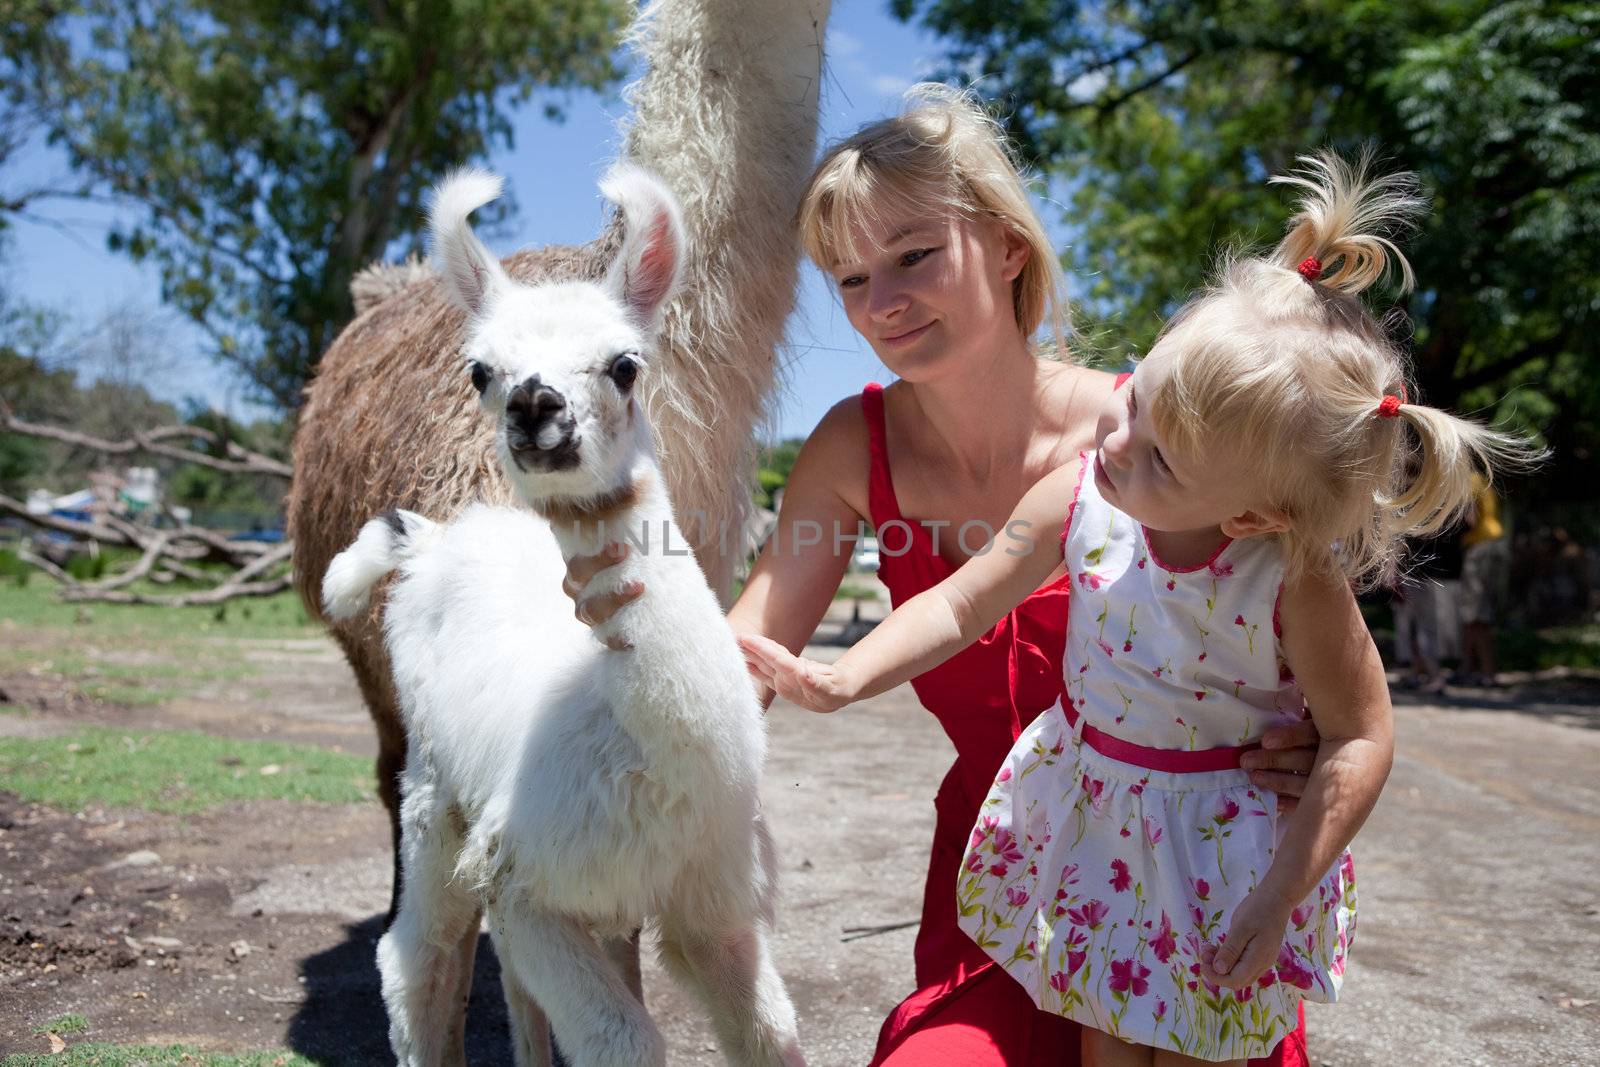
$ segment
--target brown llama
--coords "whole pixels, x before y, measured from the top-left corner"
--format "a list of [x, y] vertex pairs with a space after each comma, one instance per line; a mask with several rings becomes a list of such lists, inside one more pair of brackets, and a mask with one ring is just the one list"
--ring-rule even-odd
[[[656, 0], [638, 19], [630, 42], [647, 63], [645, 75], [625, 93], [634, 113], [621, 156], [662, 176], [681, 201], [688, 240], [683, 289], [666, 311], [661, 357], [646, 400], [670, 494], [683, 510], [685, 531], [713, 589], [726, 601], [743, 543], [754, 435], [776, 376], [777, 350], [793, 301], [800, 254], [792, 220], [815, 150], [823, 39], [831, 0]], [[320, 589], [327, 565], [373, 515], [399, 507], [445, 522], [474, 500], [508, 504], [512, 498], [495, 458], [493, 425], [483, 417], [459, 353], [465, 320], [429, 271], [414, 264], [374, 268], [354, 280], [359, 312], [325, 353], [307, 390], [295, 438], [288, 522], [295, 544], [295, 584], [309, 611], [321, 620]], [[346, 654], [378, 731], [378, 790], [399, 843], [398, 777], [405, 763], [405, 740], [379, 626], [380, 593], [369, 613], [345, 623], [323, 619]], [[586, 246], [524, 249], [501, 261], [516, 281], [602, 277], [616, 249], [615, 224]], [[617, 956], [637, 989], [637, 952], [622, 949]], [[461, 946], [460, 962], [469, 973], [476, 933]], [[398, 897], [400, 874], [397, 855], [390, 914]]]

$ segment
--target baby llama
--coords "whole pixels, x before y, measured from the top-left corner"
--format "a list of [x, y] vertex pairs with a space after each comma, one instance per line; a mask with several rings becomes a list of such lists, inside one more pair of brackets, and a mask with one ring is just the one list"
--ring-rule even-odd
[[[674, 291], [685, 245], [677, 204], [659, 180], [623, 166], [601, 185], [624, 219], [621, 251], [601, 282], [514, 283], [472, 233], [467, 217], [500, 194], [500, 179], [478, 170], [459, 171], [436, 190], [429, 218], [437, 266], [468, 318], [464, 368], [497, 427], [497, 456], [524, 509], [474, 505], [447, 526], [401, 510], [371, 521], [327, 569], [322, 595], [328, 614], [345, 619], [365, 610], [371, 586], [397, 568], [384, 613], [384, 633], [408, 741], [401, 810], [403, 885], [397, 918], [377, 949], [393, 1045], [401, 1067], [441, 1064], [452, 1054], [459, 946], [482, 908], [504, 969], [518, 1064], [547, 1063], [546, 1017], [574, 1067], [632, 1067], [665, 1063], [664, 1040], [596, 938], [625, 937], [643, 922], [655, 925], [664, 961], [708, 1006], [726, 1058], [736, 1065], [801, 1066], [794, 1011], [769, 954], [776, 863], [757, 797], [765, 743], [761, 710], [722, 612], [674, 520], [636, 387], [650, 367], [662, 307]], [[574, 620], [561, 586], [565, 557], [625, 538], [635, 546], [614, 579], [644, 579], [653, 594], [594, 634]], [[633, 651], [608, 652], [595, 635], [623, 636]]]

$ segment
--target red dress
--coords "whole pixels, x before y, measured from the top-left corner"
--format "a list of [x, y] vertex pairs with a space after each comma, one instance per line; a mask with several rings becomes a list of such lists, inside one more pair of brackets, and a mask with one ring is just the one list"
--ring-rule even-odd
[[[920, 925], [914, 947], [916, 991], [891, 1012], [881, 1029], [871, 1067], [1077, 1067], [1080, 1028], [1060, 1016], [1038, 1011], [1024, 990], [958, 928], [955, 901], [959, 864], [979, 807], [1007, 753], [1024, 726], [1055, 702], [1061, 690], [1069, 577], [1065, 576], [1033, 593], [972, 646], [910, 682], [921, 703], [937, 717], [958, 753], [935, 798], [936, 823]], [[892, 483], [886, 440], [882, 386], [872, 383], [861, 394], [870, 440], [869, 511], [879, 540], [879, 574], [896, 606], [948, 577], [954, 570], [936, 551], [933, 529], [902, 517]], [[1251, 1061], [1263, 1067], [1307, 1067], [1303, 1023], [1267, 1060]], [[941, 527], [938, 536], [956, 537], [954, 528]]]

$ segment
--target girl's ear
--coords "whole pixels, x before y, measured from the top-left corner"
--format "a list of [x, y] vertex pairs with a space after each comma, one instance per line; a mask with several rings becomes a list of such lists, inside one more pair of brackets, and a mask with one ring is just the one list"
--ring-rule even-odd
[[430, 193], [429, 226], [434, 259], [454, 300], [472, 316], [481, 315], [495, 293], [508, 285], [509, 281], [499, 262], [475, 237], [468, 220], [473, 211], [499, 197], [504, 183], [499, 176], [474, 168], [464, 168], [451, 173]]
[[1008, 227], [1001, 227], [1004, 253], [1003, 261], [1003, 277], [1007, 282], [1015, 281], [1021, 274], [1031, 255], [1032, 249], [1022, 235]]
[[1225, 535], [1235, 540], [1268, 534], [1286, 532], [1292, 528], [1292, 522], [1285, 513], [1271, 508], [1264, 508], [1256, 510], [1248, 510], [1236, 516], [1223, 520], [1220, 527]]
[[604, 281], [605, 287], [627, 308], [637, 327], [653, 332], [663, 305], [675, 293], [684, 255], [685, 240], [678, 205], [670, 190], [658, 179], [640, 169], [625, 165], [614, 168], [601, 183], [601, 192], [617, 205], [623, 217], [623, 243]]

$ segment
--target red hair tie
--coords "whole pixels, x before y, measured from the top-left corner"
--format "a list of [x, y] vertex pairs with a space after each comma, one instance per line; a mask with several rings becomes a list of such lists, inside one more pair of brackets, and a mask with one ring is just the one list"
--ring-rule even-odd
[[1303, 260], [1296, 268], [1297, 272], [1309, 282], [1317, 281], [1322, 271], [1322, 264], [1316, 257], [1310, 256]]
[[1400, 388], [1400, 395], [1384, 395], [1376, 411], [1376, 416], [1384, 418], [1393, 418], [1398, 416], [1400, 407], [1407, 402], [1405, 388], [1403, 383]]

